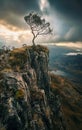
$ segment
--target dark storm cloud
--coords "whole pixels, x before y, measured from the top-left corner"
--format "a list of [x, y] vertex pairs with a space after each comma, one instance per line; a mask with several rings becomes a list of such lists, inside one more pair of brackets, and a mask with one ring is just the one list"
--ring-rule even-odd
[[[55, 10], [60, 18], [60, 22], [62, 18], [63, 20], [63, 22], [62, 29], [61, 29], [63, 33], [62, 34], [64, 35], [60, 35], [56, 42], [66, 42], [66, 41], [70, 42], [74, 42], [81, 41], [82, 43], [82, 0], [48, 0], [50, 4], [53, 8], [53, 9], [55, 13]], [[67, 26], [68, 28], [66, 31]]]
[[37, 0], [0, 0], [0, 20], [2, 20], [9, 24], [16, 26], [21, 27], [23, 23], [21, 22], [20, 17], [24, 15], [26, 13], [28, 13], [28, 11], [33, 10], [38, 10], [38, 5]]
[[65, 39], [68, 41], [76, 42], [77, 41], [81, 42], [82, 40], [82, 28], [79, 26], [76, 27], [75, 25], [74, 27], [70, 28], [66, 35], [65, 34]]
[[59, 35], [57, 39], [52, 39], [54, 40], [50, 42], [54, 42], [55, 40], [55, 43], [66, 42], [75, 42], [73, 43], [78, 42], [82, 42], [82, 29], [78, 24], [78, 27], [74, 26], [73, 27], [69, 27], [69, 30], [65, 33], [63, 35]]
[[[38, 5], [37, 0], [0, 0], [0, 12], [3, 13], [7, 13], [11, 11], [12, 12], [20, 15], [24, 13], [26, 13], [24, 12], [30, 10], [34, 10], [38, 9]], [[1, 15], [0, 14], [0, 16], [1, 16]], [[2, 16], [3, 16], [3, 15], [2, 14]]]
[[82, 0], [49, 0], [49, 1], [51, 5], [51, 7], [52, 5], [54, 9], [58, 11], [58, 12], [66, 17], [73, 19], [77, 21], [78, 21], [82, 20]]
[[[55, 12], [56, 14], [58, 19], [57, 24], [60, 28], [57, 30], [59, 30], [57, 35], [58, 35], [59, 38], [53, 40], [53, 42], [71, 42], [82, 41], [82, 0], [48, 0], [46, 1], [50, 3], [50, 8], [44, 5], [44, 10], [48, 10], [45, 12], [43, 12], [44, 17], [46, 12], [48, 17], [50, 14], [53, 20], [53, 30], [55, 30]], [[15, 29], [12, 27], [15, 27], [19, 29], [26, 29], [27, 26], [26, 25], [24, 19], [23, 19], [25, 14], [26, 14], [30, 11], [41, 11], [40, 6], [43, 6], [40, 4], [39, 6], [39, 1], [41, 0], [0, 0], [0, 24], [2, 24], [8, 28], [12, 29], [11, 30]], [[52, 13], [53, 10], [53, 15]], [[53, 16], [54, 14], [54, 18]], [[48, 9], [45, 9], [46, 8]], [[50, 9], [52, 10], [49, 10]], [[49, 20], [49, 17], [48, 18]], [[51, 12], [51, 14], [50, 13]]]

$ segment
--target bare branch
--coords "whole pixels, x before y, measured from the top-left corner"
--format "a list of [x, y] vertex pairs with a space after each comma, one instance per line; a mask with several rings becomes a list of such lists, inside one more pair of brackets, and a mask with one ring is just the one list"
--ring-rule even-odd
[[30, 27], [31, 31], [33, 35], [33, 39], [32, 40], [34, 46], [35, 44], [35, 42], [34, 42], [37, 36], [40, 35], [46, 35], [51, 33], [52, 31], [52, 29], [50, 27], [50, 23], [45, 21], [45, 19], [41, 19], [41, 17], [36, 13], [33, 12], [31, 13], [24, 17], [24, 18], [26, 22]]

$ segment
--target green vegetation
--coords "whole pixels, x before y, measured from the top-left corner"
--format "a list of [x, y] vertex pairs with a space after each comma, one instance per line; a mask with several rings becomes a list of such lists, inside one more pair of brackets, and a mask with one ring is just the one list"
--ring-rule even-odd
[[47, 47], [46, 46], [38, 45], [37, 46], [32, 48], [34, 52], [35, 51], [39, 53], [42, 51], [42, 52], [49, 53], [49, 51]]
[[52, 91], [54, 95], [60, 95], [62, 99], [61, 98], [62, 102], [62, 110], [64, 114], [64, 116], [68, 123], [70, 130], [74, 130], [72, 129], [77, 130], [78, 128], [82, 129], [82, 124], [81, 126], [82, 118], [82, 110], [80, 106], [79, 108], [79, 104], [80, 102], [82, 97], [76, 92], [78, 91], [75, 91], [73, 84], [74, 83], [72, 83], [66, 79], [65, 79], [62, 77], [52, 74], [50, 74], [51, 80], [51, 91]]
[[24, 93], [22, 89], [21, 89], [17, 90], [17, 91], [15, 95], [15, 98], [18, 99], [20, 99], [24, 97]]
[[18, 49], [14, 49], [14, 50], [10, 52], [9, 60], [9, 64], [10, 64], [12, 68], [14, 68], [18, 71], [23, 68], [25, 63], [26, 63], [28, 56], [26, 50], [26, 48], [16, 48]]
[[10, 72], [14, 71], [19, 72], [23, 70], [25, 65], [26, 65], [28, 60], [28, 63], [30, 59], [28, 59], [32, 57], [30, 57], [30, 53], [32, 53], [36, 51], [38, 54], [42, 52], [46, 53], [47, 55], [49, 52], [49, 51], [47, 47], [40, 45], [38, 45], [34, 47], [32, 46], [24, 46], [20, 48], [15, 48], [11, 51], [7, 52], [9, 53], [4, 52], [4, 53], [0, 55], [1, 60], [0, 63], [0, 71], [3, 72]]

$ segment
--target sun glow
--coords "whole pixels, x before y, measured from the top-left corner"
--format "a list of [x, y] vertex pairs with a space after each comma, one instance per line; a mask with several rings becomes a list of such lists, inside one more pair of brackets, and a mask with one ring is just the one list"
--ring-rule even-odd
[[27, 31], [21, 30], [16, 31], [8, 29], [6, 26], [2, 25], [0, 25], [0, 39], [5, 39], [5, 42], [8, 43], [16, 42], [19, 43], [27, 43], [28, 40], [31, 39], [32, 35], [31, 37], [31, 33], [30, 30], [25, 30]]
[[74, 43], [72, 42], [68, 42], [66, 43], [55, 43], [55, 45], [59, 46], [63, 46], [73, 48], [82, 48], [82, 42], [78, 42]]
[[43, 11], [44, 11], [44, 10], [49, 8], [49, 2], [46, 0], [40, 0], [39, 7], [40, 5], [40, 10]]

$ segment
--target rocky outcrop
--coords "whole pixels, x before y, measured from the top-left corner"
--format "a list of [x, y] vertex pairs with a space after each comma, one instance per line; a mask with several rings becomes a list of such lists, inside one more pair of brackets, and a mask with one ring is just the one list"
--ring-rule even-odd
[[45, 50], [40, 50], [40, 48], [39, 48], [36, 49], [35, 47], [34, 52], [32, 48], [31, 48], [29, 52], [30, 52], [30, 58], [31, 56], [30, 61], [31, 67], [35, 70], [37, 78], [37, 84], [39, 88], [43, 88], [48, 95], [50, 88], [49, 90], [50, 84], [50, 78], [48, 74], [48, 68], [49, 54], [48, 50], [45, 48]]
[[69, 128], [62, 109], [62, 103], [61, 94], [57, 93], [56, 91], [52, 89], [51, 77], [48, 72], [48, 55], [49, 53], [47, 48], [40, 46], [36, 46], [35, 48], [31, 47], [25, 47], [21, 49], [15, 49], [12, 51], [7, 55], [7, 59], [8, 59], [6, 63], [7, 68], [3, 68], [3, 69], [0, 73], [0, 130], [68, 130]]
[[[30, 47], [31, 48], [24, 48], [24, 50], [14, 50], [8, 54], [6, 58], [8, 59], [9, 63], [7, 62], [10, 66], [11, 70], [8, 71], [8, 69], [7, 67], [5, 72], [4, 69], [1, 74], [0, 81], [0, 121], [1, 119], [0, 125], [0, 129], [11, 130], [28, 130], [26, 129], [33, 130], [39, 130], [37, 129], [44, 130], [52, 130], [54, 129], [54, 125], [53, 121], [54, 119], [55, 109], [54, 107], [58, 105], [55, 105], [52, 109], [49, 103], [50, 95], [50, 78], [48, 74], [48, 52], [47, 48], [46, 48], [38, 46], [34, 48]], [[54, 99], [53, 97], [52, 101], [52, 103]]]
[[[1, 102], [0, 106], [1, 110], [1, 123], [4, 125], [6, 125], [6, 129], [9, 130], [18, 130], [35, 129], [45, 129], [45, 126], [42, 120], [42, 116], [44, 117], [51, 123], [50, 117], [48, 120], [47, 118], [46, 111], [46, 107], [48, 110], [47, 98], [46, 100], [45, 91], [43, 89], [39, 89], [36, 83], [36, 75], [33, 69], [28, 70], [30, 71], [21, 74], [17, 73], [5, 73], [3, 77], [4, 81], [3, 79], [0, 84], [2, 85], [2, 91], [0, 97]], [[29, 72], [29, 76], [28, 74]]]

